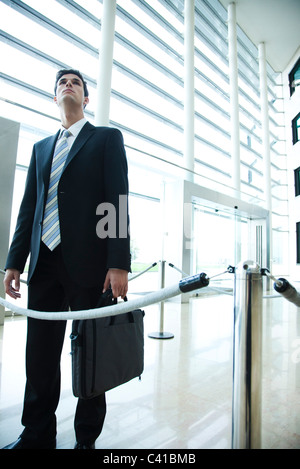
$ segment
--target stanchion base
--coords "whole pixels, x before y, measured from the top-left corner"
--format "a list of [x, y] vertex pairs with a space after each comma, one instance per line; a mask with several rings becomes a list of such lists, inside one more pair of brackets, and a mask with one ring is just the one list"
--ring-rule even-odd
[[153, 332], [149, 334], [148, 335], [149, 338], [160, 339], [169, 339], [174, 338], [174, 335], [172, 333], [166, 332]]

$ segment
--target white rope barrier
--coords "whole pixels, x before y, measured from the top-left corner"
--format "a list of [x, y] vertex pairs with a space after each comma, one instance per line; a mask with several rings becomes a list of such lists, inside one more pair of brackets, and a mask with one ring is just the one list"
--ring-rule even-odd
[[143, 297], [121, 303], [115, 305], [87, 310], [56, 312], [42, 312], [19, 307], [1, 298], [0, 299], [0, 304], [17, 314], [27, 316], [38, 319], [55, 320], [66, 320], [70, 319], [74, 320], [79, 319], [92, 319], [102, 317], [113, 316], [131, 311], [168, 299], [181, 293], [181, 292], [177, 284], [176, 286], [170, 287], [157, 292], [151, 293]]
[[[22, 315], [38, 319], [55, 320], [66, 320], [93, 319], [102, 317], [113, 316], [121, 314], [148, 306], [152, 304], [159, 303], [183, 293], [203, 288], [209, 285], [210, 279], [203, 273], [184, 278], [177, 284], [148, 294], [143, 297], [110, 306], [86, 310], [54, 312], [44, 312], [23, 308], [13, 304], [0, 297], [0, 304], [12, 312], [16, 314]], [[282, 296], [287, 300], [300, 308], [300, 293], [286, 280], [282, 278], [277, 279], [266, 269], [262, 269], [263, 273], [274, 281], [274, 289], [280, 295], [272, 295], [264, 296], [264, 298], [276, 298]], [[209, 288], [212, 290], [218, 290], [223, 293], [225, 293], [223, 289], [217, 288]], [[226, 272], [233, 273], [233, 267], [230, 266]], [[144, 272], [152, 268], [155, 264], [147, 268]], [[0, 269], [1, 274], [5, 272]], [[231, 292], [226, 292], [228, 295]]]
[[101, 317], [114, 316], [145, 307], [168, 299], [177, 295], [195, 290], [206, 286], [210, 283], [205, 273], [201, 273], [181, 280], [178, 284], [167, 287], [155, 292], [150, 293], [141, 298], [138, 298], [110, 306], [86, 310], [55, 312], [43, 312], [19, 307], [11, 303], [0, 297], [0, 304], [14, 313], [38, 319], [53, 320], [64, 320], [93, 319]]

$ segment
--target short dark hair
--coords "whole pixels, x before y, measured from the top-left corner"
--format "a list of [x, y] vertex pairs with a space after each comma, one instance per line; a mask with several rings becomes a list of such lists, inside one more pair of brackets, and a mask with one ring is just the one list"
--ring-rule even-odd
[[89, 96], [89, 93], [87, 88], [87, 84], [82, 75], [78, 70], [72, 69], [62, 69], [57, 72], [56, 77], [55, 85], [54, 90], [55, 96], [56, 94], [57, 86], [58, 82], [63, 75], [69, 74], [73, 74], [79, 77], [83, 83], [84, 91], [84, 96], [87, 97]]

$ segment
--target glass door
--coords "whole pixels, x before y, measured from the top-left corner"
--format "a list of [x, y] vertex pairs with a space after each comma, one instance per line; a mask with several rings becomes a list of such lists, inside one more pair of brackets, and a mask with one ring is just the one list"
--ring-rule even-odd
[[249, 217], [226, 207], [213, 208], [201, 200], [201, 203], [193, 202], [193, 239], [192, 260], [193, 272], [205, 272], [210, 277], [218, 274], [226, 270], [229, 265], [235, 266], [242, 261], [251, 260], [259, 262], [262, 266], [265, 249], [264, 245], [265, 235], [265, 227], [264, 220], [254, 221]]

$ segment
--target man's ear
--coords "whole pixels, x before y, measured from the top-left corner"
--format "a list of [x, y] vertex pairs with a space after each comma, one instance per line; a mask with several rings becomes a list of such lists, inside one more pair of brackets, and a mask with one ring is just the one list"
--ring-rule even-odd
[[83, 102], [83, 106], [84, 110], [86, 106], [89, 102], [89, 98], [87, 97], [85, 97]]
[[57, 98], [58, 97], [54, 96], [54, 101], [57, 105]]

